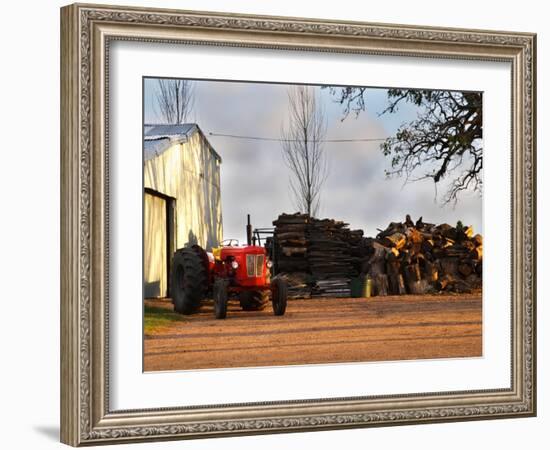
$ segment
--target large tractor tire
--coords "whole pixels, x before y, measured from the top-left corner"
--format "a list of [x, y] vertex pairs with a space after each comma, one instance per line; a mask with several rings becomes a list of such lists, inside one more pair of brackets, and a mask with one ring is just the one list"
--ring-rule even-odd
[[239, 294], [239, 301], [241, 308], [245, 311], [256, 311], [264, 309], [268, 300], [267, 292], [259, 291], [244, 291]]
[[288, 290], [286, 281], [282, 278], [276, 277], [272, 279], [271, 283], [272, 303], [274, 315], [281, 316], [285, 314], [287, 304]]
[[171, 276], [171, 294], [174, 306], [174, 310], [179, 313], [188, 315], [194, 313], [199, 309], [200, 305], [206, 294], [208, 284], [207, 277], [207, 268], [204, 263], [200, 248], [183, 248], [176, 251], [173, 258]]
[[222, 279], [219, 279], [214, 282], [213, 290], [214, 310], [216, 320], [217, 319], [225, 319], [227, 314], [228, 300], [228, 284], [226, 280]]

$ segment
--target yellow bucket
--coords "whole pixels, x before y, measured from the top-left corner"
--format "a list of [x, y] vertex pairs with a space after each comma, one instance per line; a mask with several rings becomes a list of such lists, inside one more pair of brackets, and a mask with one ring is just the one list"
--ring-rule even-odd
[[364, 281], [363, 288], [363, 297], [365, 297], [367, 298], [372, 296], [372, 280], [370, 277], [366, 277]]

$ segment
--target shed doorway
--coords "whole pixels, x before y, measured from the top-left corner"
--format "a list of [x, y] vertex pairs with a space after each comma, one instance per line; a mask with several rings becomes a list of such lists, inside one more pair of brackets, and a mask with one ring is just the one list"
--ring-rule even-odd
[[169, 297], [170, 263], [174, 250], [174, 211], [175, 203], [174, 199], [150, 189], [145, 189], [144, 195], [143, 248], [143, 254], [144, 298], [162, 298]]

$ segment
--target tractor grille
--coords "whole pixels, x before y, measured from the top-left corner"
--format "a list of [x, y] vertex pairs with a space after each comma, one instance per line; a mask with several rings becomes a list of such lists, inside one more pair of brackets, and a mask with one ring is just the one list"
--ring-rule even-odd
[[257, 255], [256, 258], [256, 275], [257, 277], [261, 277], [264, 263], [264, 255]]
[[264, 255], [246, 255], [247, 276], [252, 277], [261, 277], [264, 263]]

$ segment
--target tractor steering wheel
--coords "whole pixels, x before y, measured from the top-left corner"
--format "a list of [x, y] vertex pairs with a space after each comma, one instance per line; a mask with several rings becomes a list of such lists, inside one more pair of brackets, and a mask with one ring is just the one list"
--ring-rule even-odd
[[233, 244], [234, 242], [236, 247], [237, 245], [238, 247], [239, 243], [238, 239], [226, 239], [222, 241], [222, 246], [233, 246]]

